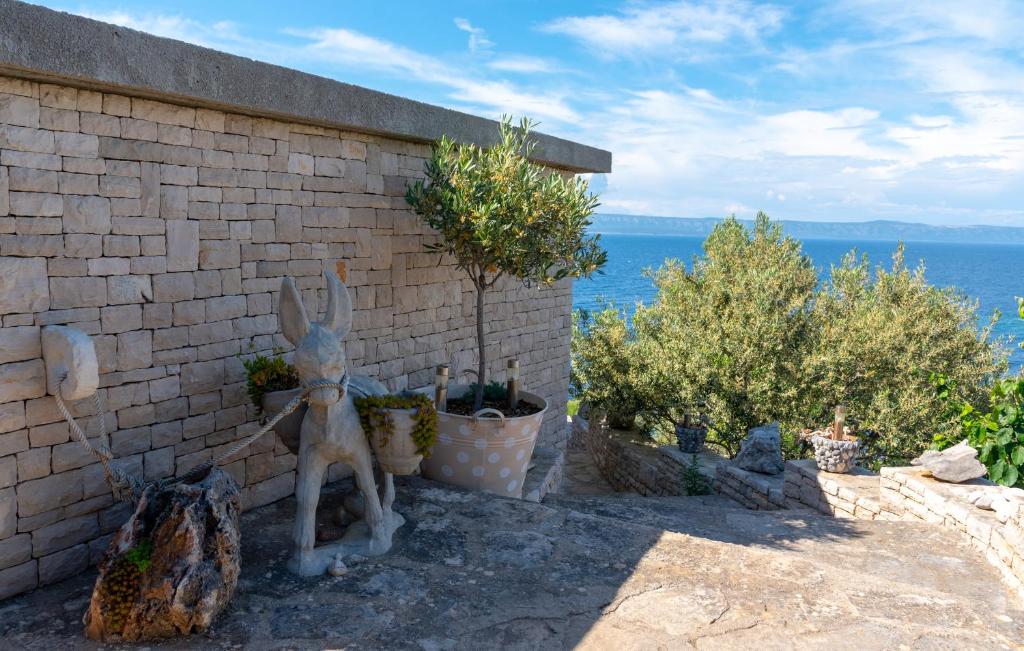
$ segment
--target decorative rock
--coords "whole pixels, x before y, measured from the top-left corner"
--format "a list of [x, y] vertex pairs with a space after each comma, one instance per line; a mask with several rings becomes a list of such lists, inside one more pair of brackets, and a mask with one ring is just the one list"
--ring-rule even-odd
[[59, 392], [65, 401], [76, 401], [91, 396], [98, 389], [98, 363], [95, 348], [91, 339], [81, 331], [65, 326], [47, 326], [42, 332], [42, 345], [47, 374], [46, 380], [48, 393], [55, 395]]
[[750, 429], [748, 435], [741, 443], [741, 448], [735, 459], [736, 465], [742, 469], [769, 475], [781, 474], [784, 470], [784, 461], [781, 450], [781, 439], [778, 422], [767, 425]]
[[328, 568], [328, 572], [331, 576], [338, 577], [345, 575], [349, 570], [339, 555], [334, 560], [330, 567]]
[[969, 446], [965, 440], [955, 446], [942, 451], [929, 450], [911, 462], [914, 466], [923, 466], [938, 480], [954, 483], [960, 483], [985, 476], [987, 469], [977, 459], [977, 450]]
[[819, 469], [831, 473], [847, 473], [855, 466], [857, 453], [859, 449], [859, 442], [855, 439], [834, 440], [820, 432], [815, 434], [810, 438], [815, 451], [815, 460]]
[[203, 481], [193, 484], [176, 484], [164, 489], [152, 485], [146, 489], [135, 512], [116, 534], [100, 566], [89, 609], [84, 618], [86, 637], [104, 642], [153, 640], [204, 632], [233, 597], [240, 569], [239, 494], [232, 477], [214, 467]]
[[1004, 522], [1019, 508], [1024, 505], [1024, 489], [993, 486], [988, 486], [971, 492], [965, 496], [966, 500], [978, 508], [984, 510], [995, 511], [1000, 520]]

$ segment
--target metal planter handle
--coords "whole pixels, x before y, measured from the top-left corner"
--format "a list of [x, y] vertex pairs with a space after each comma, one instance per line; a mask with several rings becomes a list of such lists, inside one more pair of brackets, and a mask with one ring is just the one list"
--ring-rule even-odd
[[504, 426], [506, 418], [503, 413], [499, 410], [492, 408], [483, 408], [473, 414], [474, 420], [478, 420], [482, 415], [497, 415], [500, 419], [503, 427]]

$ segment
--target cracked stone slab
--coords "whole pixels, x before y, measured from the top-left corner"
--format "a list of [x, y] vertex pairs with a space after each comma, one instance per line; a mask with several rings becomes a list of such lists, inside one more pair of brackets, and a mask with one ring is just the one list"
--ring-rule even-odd
[[[205, 636], [169, 642], [152, 648], [203, 648], [594, 649], [661, 648], [765, 649], [1018, 648], [1024, 640], [1024, 611], [993, 570], [947, 531], [914, 523], [836, 520], [810, 510], [749, 511], [718, 495], [696, 498], [644, 498], [637, 496], [552, 496], [539, 504], [455, 490], [412, 477], [400, 480], [396, 508], [409, 523], [397, 532], [391, 554], [348, 562], [344, 576], [296, 578], [285, 569], [294, 503], [290, 498], [242, 515], [243, 571], [234, 601]], [[39, 649], [93, 648], [82, 639], [80, 617], [87, 604], [92, 577], [85, 575], [0, 603], [0, 647]], [[350, 487], [342, 482], [326, 487], [319, 515], [326, 521]]]

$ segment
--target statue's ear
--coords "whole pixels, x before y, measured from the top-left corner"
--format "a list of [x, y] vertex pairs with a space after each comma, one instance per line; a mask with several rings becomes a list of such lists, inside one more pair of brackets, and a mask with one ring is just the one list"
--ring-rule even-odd
[[291, 278], [285, 277], [282, 281], [278, 311], [281, 328], [285, 338], [294, 346], [298, 346], [300, 341], [307, 335], [310, 326], [301, 297]]
[[328, 302], [327, 309], [321, 323], [323, 327], [335, 333], [337, 337], [342, 338], [346, 336], [351, 329], [352, 321], [352, 304], [348, 288], [338, 277], [335, 273], [328, 271], [326, 274], [328, 294]]

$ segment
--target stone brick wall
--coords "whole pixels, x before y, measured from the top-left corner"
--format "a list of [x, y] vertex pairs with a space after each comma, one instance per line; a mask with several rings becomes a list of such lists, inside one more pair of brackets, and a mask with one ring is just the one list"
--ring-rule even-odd
[[996, 512], [977, 508], [966, 499], [966, 495], [982, 488], [999, 489], [985, 480], [978, 480], [969, 484], [948, 484], [924, 475], [924, 470], [918, 467], [881, 468], [881, 500], [882, 508], [895, 514], [901, 519], [919, 522], [928, 522], [958, 532], [968, 544], [999, 570], [1003, 579], [1024, 599], [1024, 502], [1012, 502], [1006, 511]]
[[[0, 598], [74, 574], [96, 559], [127, 512], [113, 503], [98, 466], [71, 437], [45, 388], [38, 332], [47, 324], [68, 324], [92, 336], [101, 362], [101, 391], [116, 456], [132, 472], [153, 480], [178, 474], [224, 450], [258, 426], [246, 395], [239, 354], [288, 346], [279, 335], [276, 305], [282, 275], [294, 277], [311, 314], [326, 302], [322, 273], [344, 260], [355, 307], [354, 328], [346, 342], [350, 370], [376, 377], [395, 390], [429, 384], [436, 364], [446, 362], [459, 369], [475, 366], [472, 285], [423, 246], [434, 237], [407, 208], [403, 196], [408, 180], [421, 177], [427, 145], [356, 133], [0, 77]], [[571, 283], [540, 291], [508, 282], [489, 293], [487, 315], [493, 378], [502, 380], [506, 358], [518, 356], [525, 388], [548, 397], [551, 404], [541, 441], [550, 446], [564, 442]], [[240, 482], [247, 507], [271, 502], [293, 492], [295, 459], [270, 434], [225, 467]], [[74, 409], [92, 435], [98, 431], [93, 405], [84, 401]]]
[[[675, 446], [662, 446], [657, 448], [636, 444], [596, 421], [577, 416], [572, 418], [571, 447], [587, 450], [603, 478], [617, 491], [633, 492], [646, 496], [686, 496], [685, 474], [693, 457], [682, 452]], [[720, 493], [716, 468], [726, 460], [717, 455], [706, 452], [698, 456], [700, 471], [712, 490]]]
[[813, 459], [793, 460], [785, 463], [785, 495], [788, 500], [840, 518], [874, 520], [899, 520], [897, 515], [881, 507], [879, 489], [879, 475], [857, 466], [848, 474], [829, 473], [819, 470]]
[[717, 465], [715, 491], [731, 498], [747, 508], [754, 510], [778, 510], [787, 508], [784, 490], [784, 475], [766, 475], [742, 469], [731, 462], [726, 461]]

